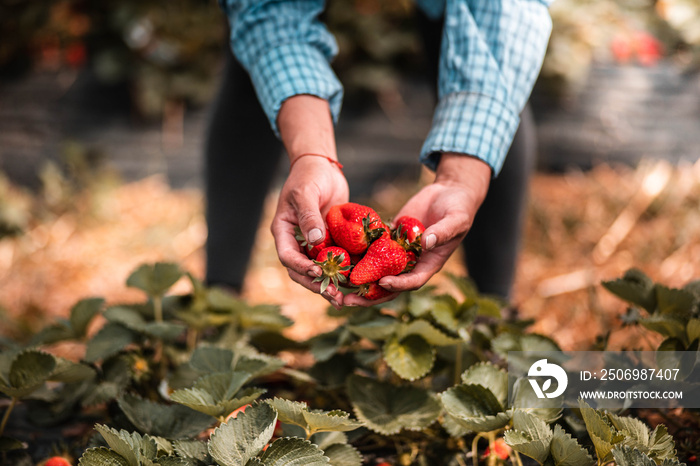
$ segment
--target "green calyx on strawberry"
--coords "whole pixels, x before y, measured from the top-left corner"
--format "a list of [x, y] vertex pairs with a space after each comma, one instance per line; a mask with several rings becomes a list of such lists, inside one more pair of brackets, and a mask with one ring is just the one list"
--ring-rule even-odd
[[395, 227], [392, 231], [392, 238], [404, 247], [405, 250], [413, 252], [418, 257], [422, 251], [421, 241], [422, 235], [425, 230], [424, 225], [419, 220], [409, 216], [403, 216], [395, 221]]
[[354, 203], [347, 203], [334, 206], [330, 209], [326, 217], [326, 222], [332, 238], [336, 245], [341, 247], [351, 254], [362, 254], [367, 250], [371, 243], [381, 237], [387, 228], [377, 213], [369, 207]]
[[313, 282], [321, 282], [321, 287], [320, 292], [323, 293], [331, 283], [338, 289], [340, 283], [346, 283], [352, 267], [349, 253], [341, 248], [336, 246], [333, 246], [322, 249], [319, 253], [314, 263], [321, 267], [322, 271], [321, 276], [313, 280]]
[[387, 296], [391, 294], [391, 292], [383, 288], [375, 282], [360, 285], [356, 293], [360, 296], [366, 299], [371, 300], [376, 300]]
[[354, 267], [350, 275], [350, 283], [356, 286], [374, 282], [385, 276], [397, 275], [403, 272], [408, 264], [409, 258], [406, 250], [398, 242], [394, 241], [387, 232], [370, 245], [365, 255]]
[[325, 236], [323, 240], [316, 245], [311, 245], [304, 237], [300, 229], [297, 225], [295, 228], [295, 238], [309, 258], [314, 259], [316, 258], [321, 250], [328, 247], [333, 246], [333, 242], [328, 230], [325, 231]]

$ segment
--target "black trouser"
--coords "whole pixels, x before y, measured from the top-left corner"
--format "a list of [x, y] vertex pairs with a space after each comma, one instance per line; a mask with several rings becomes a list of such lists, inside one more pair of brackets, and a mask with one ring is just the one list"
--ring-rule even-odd
[[[237, 290], [241, 289], [263, 209], [264, 200], [271, 186], [282, 151], [282, 145], [274, 135], [258, 102], [248, 75], [229, 51], [221, 88], [215, 102], [206, 143], [205, 156], [206, 209], [208, 228], [206, 278], [208, 283], [224, 285]], [[492, 181], [488, 194], [464, 242], [464, 251], [469, 274], [481, 292], [508, 298], [513, 281], [529, 178], [534, 163], [535, 149], [534, 122], [527, 107], [521, 116], [522, 120], [500, 175]], [[421, 23], [429, 58], [428, 72], [434, 80], [437, 75], [437, 61], [441, 24], [422, 18]]]

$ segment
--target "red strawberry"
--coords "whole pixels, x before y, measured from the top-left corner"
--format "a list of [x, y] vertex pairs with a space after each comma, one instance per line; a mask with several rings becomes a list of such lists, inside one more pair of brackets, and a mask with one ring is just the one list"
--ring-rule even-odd
[[385, 289], [380, 286], [375, 282], [360, 285], [357, 294], [369, 300], [374, 300], [382, 298], [391, 294], [391, 292]]
[[347, 277], [350, 273], [351, 265], [350, 256], [346, 250], [336, 246], [331, 246], [320, 251], [314, 262], [322, 268], [322, 275], [313, 280], [316, 282], [321, 282], [321, 293], [323, 293], [332, 281], [337, 290], [339, 283], [347, 282]]
[[392, 230], [392, 237], [408, 251], [412, 251], [418, 256], [422, 250], [421, 245], [421, 238], [425, 228], [421, 221], [409, 216], [402, 216], [394, 222], [396, 227]]
[[386, 229], [384, 224], [378, 214], [371, 208], [354, 203], [346, 203], [339, 205], [333, 206], [329, 211], [326, 217], [326, 221], [333, 240], [337, 245], [345, 249], [351, 254], [360, 254], [366, 251], [369, 246], [375, 239], [379, 238]]
[[321, 250], [328, 247], [333, 246], [333, 242], [330, 235], [330, 231], [326, 230], [325, 238], [318, 244], [314, 246], [308, 243], [304, 237], [298, 225], [295, 229], [295, 237], [297, 241], [309, 258], [314, 259], [316, 258]]
[[406, 252], [402, 246], [391, 238], [389, 234], [385, 233], [384, 235], [370, 245], [364, 257], [356, 264], [351, 273], [350, 278], [350, 282], [354, 285], [360, 285], [377, 281], [384, 276], [396, 275], [404, 271], [409, 260]]
[[417, 261], [416, 254], [412, 251], [408, 250], [410, 251], [406, 251], [407, 256], [408, 260], [406, 267], [403, 272], [408, 272], [412, 271], [415, 267]]
[[71, 466], [71, 464], [66, 458], [58, 456], [54, 456], [54, 457], [49, 458], [46, 462], [44, 466]]

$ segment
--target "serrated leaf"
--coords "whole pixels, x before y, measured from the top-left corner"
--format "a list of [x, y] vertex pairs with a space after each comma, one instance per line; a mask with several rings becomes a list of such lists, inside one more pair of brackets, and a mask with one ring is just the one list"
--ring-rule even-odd
[[347, 325], [347, 329], [358, 336], [372, 340], [384, 340], [394, 334], [398, 325], [396, 318], [385, 315], [380, 315], [369, 321], [352, 325]]
[[85, 451], [79, 461], [79, 465], [83, 466], [135, 466], [131, 464], [123, 457], [114, 451], [104, 447], [100, 447], [98, 448], [92, 448]]
[[235, 364], [234, 370], [250, 373], [252, 378], [263, 375], [272, 373], [280, 369], [285, 366], [285, 362], [278, 358], [262, 354], [257, 354], [253, 355], [247, 355], [241, 356]]
[[526, 455], [536, 460], [539, 464], [543, 464], [549, 455], [551, 442], [553, 433], [547, 424], [538, 417], [521, 410], [515, 410], [513, 417], [513, 429], [505, 432], [504, 437], [507, 444], [517, 451]]
[[302, 413], [310, 433], [336, 431], [345, 432], [354, 430], [362, 426], [361, 422], [351, 419], [349, 413], [339, 410], [336, 410], [328, 412], [306, 411]]
[[563, 399], [559, 397], [555, 398], [539, 398], [532, 387], [524, 377], [516, 381], [513, 387], [514, 396], [512, 402], [512, 407], [516, 409], [520, 409], [538, 417], [548, 423], [553, 422], [560, 417], [563, 409]]
[[137, 433], [130, 433], [125, 430], [117, 431], [107, 426], [98, 424], [94, 427], [102, 436], [112, 450], [113, 450], [126, 460], [130, 466], [138, 466], [145, 460], [151, 460], [155, 458], [157, 454], [157, 447], [155, 441], [147, 436], [143, 437]]
[[533, 459], [542, 466], [549, 455], [549, 442], [543, 439], [532, 439], [523, 432], [516, 430], [509, 430], [504, 433], [504, 439], [506, 443], [516, 451]]
[[668, 338], [662, 342], [655, 353], [656, 364], [661, 369], [679, 369], [678, 375], [680, 380], [686, 379], [693, 371], [697, 364], [698, 356], [697, 352], [700, 341], [693, 341], [689, 347], [686, 347], [683, 342], [675, 338]]
[[271, 444], [261, 457], [261, 459], [265, 466], [319, 466], [329, 464], [329, 460], [318, 447], [305, 440], [297, 438], [283, 438], [277, 440]]
[[76, 338], [76, 336], [73, 330], [67, 322], [61, 322], [48, 326], [43, 329], [31, 339], [30, 345], [34, 346], [39, 345], [48, 345], [62, 341], [70, 340]]
[[151, 297], [161, 296], [184, 275], [178, 264], [160, 262], [153, 264], [144, 264], [137, 268], [128, 278], [126, 284], [129, 287], [137, 288], [143, 291]]
[[5, 436], [0, 436], [0, 453], [5, 452], [16, 450], [21, 450], [26, 448], [23, 442], [13, 438]]
[[332, 431], [330, 432], [320, 432], [315, 434], [310, 437], [310, 441], [316, 445], [322, 450], [326, 449], [332, 445], [337, 444], [348, 444], [348, 439], [347, 435], [343, 432]]
[[75, 383], [89, 380], [93, 380], [96, 376], [96, 371], [91, 367], [85, 364], [73, 362], [64, 358], [56, 357], [56, 365], [50, 376], [50, 380], [68, 383]]
[[469, 367], [461, 376], [462, 383], [467, 384], [478, 384], [488, 389], [496, 398], [502, 406], [506, 405], [508, 394], [508, 376], [505, 371], [488, 362], [482, 362]]
[[606, 462], [611, 460], [611, 452], [615, 445], [624, 440], [624, 436], [616, 432], [609, 422], [608, 417], [592, 408], [584, 401], [580, 398], [579, 405], [583, 419], [592, 442], [593, 442], [599, 461]]
[[697, 339], [700, 339], [700, 319], [696, 318], [692, 318], [688, 323], [686, 328], [687, 336], [687, 341], [692, 342]]
[[449, 295], [445, 298], [440, 297], [434, 301], [433, 305], [428, 308], [432, 316], [438, 324], [447, 329], [455, 330], [459, 327], [459, 322], [456, 316], [459, 305], [454, 298]]
[[648, 445], [650, 434], [649, 428], [641, 421], [637, 419], [629, 417], [619, 416], [612, 414], [607, 414], [608, 418], [611, 422], [614, 428], [626, 435], [627, 440], [644, 447]]
[[138, 310], [125, 306], [113, 306], [108, 308], [104, 311], [103, 315], [108, 322], [115, 324], [119, 324], [125, 327], [138, 332], [143, 332], [146, 324], [146, 320], [142, 314]]
[[492, 349], [499, 355], [503, 357], [507, 357], [509, 351], [528, 352], [560, 352], [561, 350], [555, 342], [549, 338], [538, 334], [527, 334], [505, 333], [505, 332], [498, 335], [491, 341]]
[[40, 351], [32, 350], [28, 350], [18, 354], [12, 359], [7, 377], [7, 384], [0, 384], [0, 391], [11, 397], [23, 397], [29, 395], [43, 385], [45, 381], [49, 379], [56, 366], [56, 360], [54, 356]]
[[677, 459], [674, 440], [672, 436], [668, 433], [667, 429], [664, 425], [659, 424], [650, 435], [648, 443], [648, 452], [649, 456], [657, 461], [676, 461]]
[[206, 373], [225, 372], [233, 370], [234, 352], [230, 349], [207, 346], [200, 346], [193, 351], [190, 361], [190, 365], [199, 371]]
[[463, 427], [475, 432], [485, 432], [504, 427], [510, 421], [510, 414], [506, 413], [501, 405], [492, 393], [481, 385], [467, 384], [462, 384], [449, 389], [440, 395], [440, 400], [447, 413], [454, 417]]
[[246, 404], [260, 396], [265, 391], [261, 389], [241, 393], [241, 398], [237, 397], [241, 388], [250, 379], [250, 373], [235, 371], [230, 371], [225, 373], [215, 373], [200, 378], [193, 387], [174, 391], [171, 395], [172, 400], [196, 410], [214, 417], [221, 417], [229, 414], [234, 410]]
[[639, 306], [651, 313], [656, 308], [656, 296], [654, 292], [654, 283], [642, 272], [636, 269], [630, 269], [625, 274], [623, 278], [611, 281], [605, 281], [601, 283], [603, 287], [620, 298], [626, 301]]
[[323, 454], [328, 457], [332, 466], [362, 466], [362, 455], [353, 446], [346, 444], [334, 444], [324, 449]]
[[256, 457], [252, 457], [254, 458], [250, 458], [245, 464], [245, 466], [266, 466], [262, 461], [262, 460]]
[[566, 433], [559, 424], [554, 426], [554, 430], [550, 445], [550, 452], [556, 466], [588, 466], [594, 464], [594, 460], [583, 447], [580, 446], [576, 440], [572, 438], [570, 434]]
[[658, 283], [655, 287], [657, 301], [657, 310], [662, 314], [675, 316], [680, 318], [686, 320], [690, 317], [695, 300], [695, 296], [691, 292], [681, 289], [669, 288]]
[[216, 462], [223, 466], [245, 465], [247, 461], [259, 453], [272, 437], [277, 419], [277, 412], [268, 403], [258, 403], [240, 413], [235, 419], [231, 419], [226, 423], [217, 428], [212, 435], [209, 442], [209, 453]]
[[175, 456], [167, 455], [158, 457], [154, 464], [160, 466], [191, 466], [191, 462], [186, 459], [180, 458]]
[[639, 450], [625, 445], [613, 449], [611, 453], [617, 465], [618, 466], [656, 466], [656, 463], [650, 458]]
[[400, 340], [396, 335], [385, 341], [383, 349], [384, 359], [394, 372], [402, 378], [411, 381], [415, 380], [427, 374], [432, 369], [435, 359], [435, 349], [419, 335], [410, 335]]
[[130, 394], [126, 394], [118, 399], [118, 405], [134, 426], [142, 432], [170, 439], [177, 439], [195, 436], [211, 426], [214, 421], [212, 417], [201, 413], [182, 405], [167, 405], [147, 400]]
[[417, 335], [421, 337], [426, 341], [432, 345], [441, 346], [453, 345], [458, 343], [463, 340], [449, 336], [435, 327], [430, 322], [420, 319], [419, 320], [415, 320], [407, 324], [403, 323], [396, 329], [396, 334], [397, 338], [402, 339], [413, 335]]
[[440, 404], [428, 391], [408, 385], [397, 386], [357, 375], [352, 375], [348, 378], [347, 387], [348, 394], [356, 415], [359, 420], [364, 422], [367, 427], [376, 432], [387, 435], [398, 433], [401, 429], [420, 430], [432, 424], [438, 417], [441, 411]]
[[72, 307], [69, 318], [71, 326], [76, 338], [81, 338], [85, 336], [88, 326], [94, 317], [97, 315], [104, 304], [105, 300], [102, 298], [87, 298], [81, 300]]
[[682, 340], [686, 339], [686, 332], [685, 323], [677, 317], [671, 315], [653, 314], [648, 317], [640, 320], [640, 324], [648, 329], [658, 333], [665, 337], [676, 338]]
[[87, 344], [85, 360], [88, 362], [95, 362], [101, 359], [105, 359], [116, 354], [130, 344], [136, 341], [137, 335], [131, 330], [121, 325], [112, 323], [107, 323]]
[[198, 440], [181, 439], [173, 441], [173, 449], [180, 457], [193, 459], [203, 463], [208, 463], [210, 457], [206, 443]]
[[500, 302], [495, 299], [485, 297], [481, 297], [476, 299], [476, 306], [478, 315], [497, 318], [501, 318], [501, 311], [503, 306]]
[[477, 288], [473, 281], [467, 277], [462, 277], [455, 275], [451, 273], [447, 273], [448, 277], [451, 281], [459, 290], [462, 294], [465, 299], [475, 298], [478, 294]]
[[269, 404], [277, 411], [278, 420], [282, 423], [295, 425], [306, 428], [306, 421], [304, 417], [304, 412], [308, 410], [308, 406], [306, 403], [275, 397], [274, 399], [265, 401]]
[[447, 413], [444, 413], [442, 420], [442, 425], [451, 437], [456, 438], [460, 438], [465, 436], [473, 432], [462, 425], [459, 420]]

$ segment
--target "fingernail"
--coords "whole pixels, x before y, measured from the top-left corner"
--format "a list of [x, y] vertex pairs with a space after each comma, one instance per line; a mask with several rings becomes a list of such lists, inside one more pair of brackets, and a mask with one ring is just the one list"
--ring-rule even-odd
[[308, 240], [310, 243], [314, 243], [318, 241], [322, 238], [323, 234], [320, 229], [316, 228], [310, 231], [308, 235]]
[[335, 307], [339, 307], [339, 306], [338, 302], [334, 299], [333, 299], [331, 300], [330, 301], [331, 305], [333, 305]]
[[393, 286], [391, 282], [380, 282], [379, 285], [383, 288], [389, 291], [393, 290]]
[[313, 266], [308, 272], [307, 270], [307, 275], [313, 278], [316, 278], [321, 276], [321, 271], [320, 267], [316, 266]]
[[435, 246], [437, 239], [435, 234], [431, 234], [426, 237], [426, 243], [425, 241], [426, 249], [430, 250], [431, 249]]

